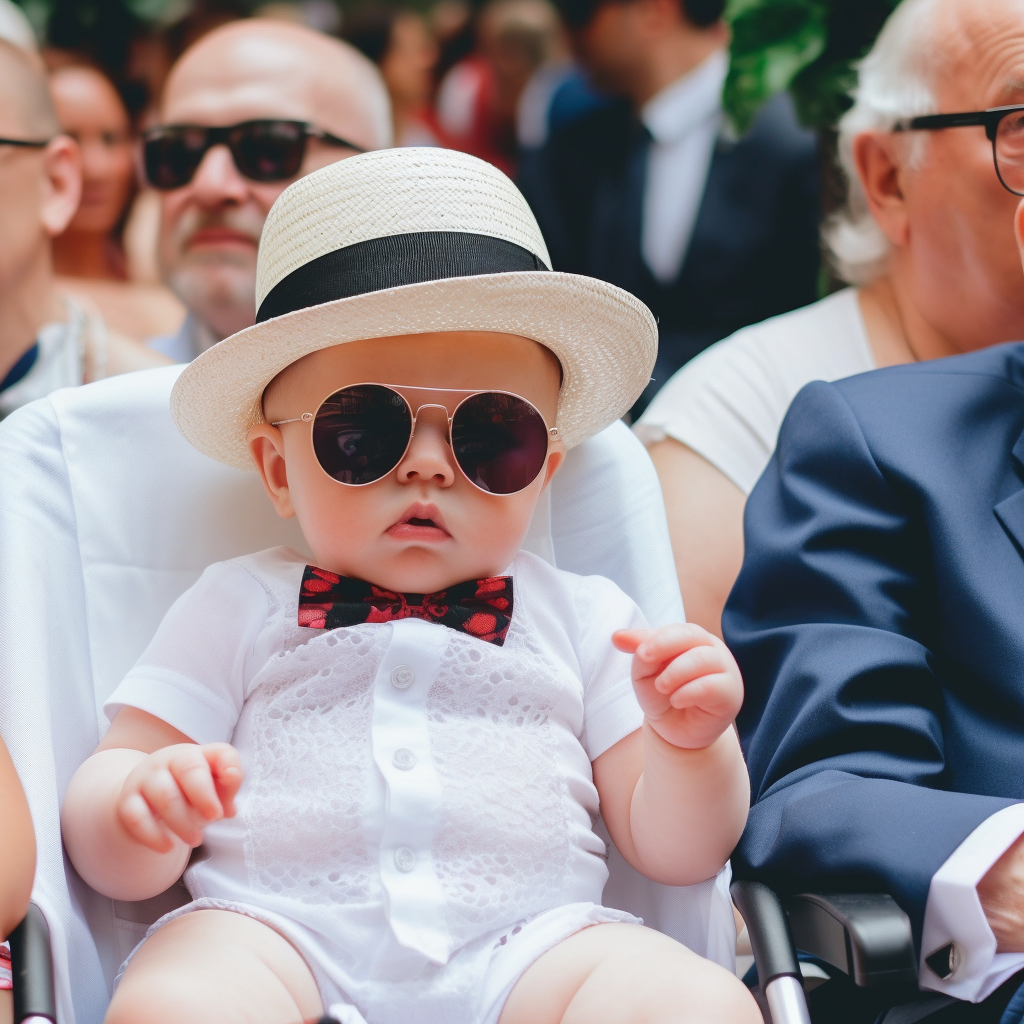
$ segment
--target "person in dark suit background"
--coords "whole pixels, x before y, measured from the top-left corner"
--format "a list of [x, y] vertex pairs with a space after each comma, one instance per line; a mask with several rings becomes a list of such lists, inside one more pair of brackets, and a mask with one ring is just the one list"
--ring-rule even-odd
[[577, 56], [593, 83], [617, 100], [556, 131], [539, 152], [525, 156], [519, 182], [541, 225], [556, 269], [592, 275], [626, 288], [644, 301], [660, 320], [660, 352], [654, 382], [643, 404], [675, 370], [703, 349], [740, 328], [816, 300], [819, 257], [818, 171], [814, 136], [798, 127], [789, 97], [781, 96], [767, 104], [748, 133], [738, 139], [731, 136], [722, 111], [722, 92], [728, 70], [728, 31], [721, 18], [725, 0], [556, 0], [572, 34]]

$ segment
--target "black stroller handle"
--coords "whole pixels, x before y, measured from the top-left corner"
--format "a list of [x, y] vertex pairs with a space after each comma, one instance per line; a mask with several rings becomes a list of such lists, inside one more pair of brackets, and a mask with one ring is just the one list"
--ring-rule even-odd
[[49, 929], [42, 913], [34, 904], [30, 904], [25, 917], [9, 936], [11, 951], [13, 982], [14, 1024], [56, 1024], [56, 1009], [54, 991], [52, 958]]

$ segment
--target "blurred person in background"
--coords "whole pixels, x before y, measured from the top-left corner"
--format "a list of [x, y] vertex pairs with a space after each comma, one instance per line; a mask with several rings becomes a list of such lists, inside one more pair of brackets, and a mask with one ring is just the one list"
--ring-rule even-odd
[[76, 140], [81, 151], [83, 184], [80, 204], [66, 231], [54, 240], [53, 259], [60, 286], [85, 305], [94, 305], [111, 328], [139, 340], [177, 329], [186, 314], [180, 303], [164, 288], [156, 284], [140, 284], [129, 281], [129, 267], [121, 237], [135, 190], [136, 171], [134, 141], [129, 115], [114, 85], [98, 67], [71, 63], [51, 70], [50, 87], [62, 131]]
[[35, 34], [29, 21], [21, 9], [10, 0], [0, 0], [0, 39], [7, 41], [15, 46], [34, 54], [38, 49]]
[[[665, 385], [637, 426], [661, 476], [687, 617], [719, 633], [722, 609], [742, 564], [744, 503], [773, 452], [780, 424], [795, 394], [811, 380], [834, 380], [880, 367], [966, 352], [1024, 337], [1024, 282], [1012, 226], [1016, 197], [1000, 184], [984, 126], [941, 131], [893, 131], [912, 117], [942, 111], [976, 110], [1021, 100], [1004, 92], [1000, 58], [1024, 48], [1019, 8], [1000, 0], [976, 8], [969, 0], [903, 0], [860, 67], [854, 105], [840, 123], [839, 148], [848, 190], [847, 206], [827, 224], [824, 233], [837, 274], [854, 286], [806, 308], [748, 329], [712, 347]], [[933, 25], [944, 8], [960, 34], [935, 34]]]
[[433, 110], [434, 74], [440, 52], [424, 18], [415, 11], [391, 6], [372, 5], [358, 9], [344, 18], [342, 37], [379, 67], [391, 100], [394, 142], [398, 146], [443, 146], [445, 141]]
[[163, 279], [189, 310], [177, 334], [150, 339], [149, 346], [178, 362], [186, 362], [225, 337], [254, 323], [256, 259], [262, 225], [275, 199], [289, 183], [315, 169], [356, 153], [392, 144], [390, 100], [378, 69], [351, 45], [298, 25], [259, 18], [230, 23], [209, 33], [188, 49], [170, 71], [159, 113], [159, 124], [143, 134], [143, 160], [148, 182], [162, 192], [159, 258]]
[[722, 109], [722, 93], [728, 70], [728, 31], [721, 18], [725, 0], [557, 0], [570, 31], [577, 58], [595, 86], [618, 99], [554, 132], [540, 152], [523, 160], [519, 181], [540, 222], [556, 269], [592, 275], [625, 288], [641, 298], [659, 318], [659, 356], [652, 384], [636, 412], [674, 371], [713, 342], [746, 325], [813, 301], [817, 297], [818, 251], [818, 169], [814, 136], [798, 127], [790, 99], [782, 95], [765, 106], [748, 133], [736, 140], [728, 131]]
[[100, 316], [86, 314], [77, 304], [61, 296], [54, 277], [51, 244], [75, 215], [81, 192], [81, 160], [77, 143], [61, 131], [39, 55], [0, 40], [0, 293], [0, 420], [22, 405], [62, 387], [74, 386], [102, 377], [164, 363], [160, 357], [128, 339], [108, 331]]
[[441, 83], [437, 99], [438, 121], [454, 147], [489, 161], [510, 175], [515, 173], [518, 156], [517, 124], [520, 100], [535, 71], [557, 56], [561, 37], [557, 14], [547, 0], [492, 0], [480, 12], [477, 22], [477, 46], [475, 52], [452, 68]]

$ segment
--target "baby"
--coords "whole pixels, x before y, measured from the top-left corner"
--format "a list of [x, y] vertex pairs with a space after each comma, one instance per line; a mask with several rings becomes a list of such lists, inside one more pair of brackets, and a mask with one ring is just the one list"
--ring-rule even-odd
[[592, 827], [599, 812], [624, 859], [655, 881], [685, 886], [720, 871], [742, 831], [750, 794], [733, 722], [743, 697], [739, 671], [724, 644], [695, 625], [647, 629], [636, 606], [609, 581], [564, 573], [520, 549], [540, 497], [570, 447], [616, 420], [641, 392], [654, 361], [657, 328], [643, 304], [609, 284], [549, 271], [547, 252], [529, 208], [506, 177], [475, 158], [439, 150], [404, 149], [353, 157], [292, 184], [272, 209], [260, 246], [258, 324], [216, 345], [181, 373], [171, 401], [177, 424], [198, 449], [230, 465], [254, 464], [279, 515], [297, 517], [311, 557], [278, 548], [214, 565], [170, 609], [149, 647], [106, 704], [111, 728], [70, 784], [62, 811], [66, 850], [85, 881], [112, 898], [137, 901], [165, 890], [183, 873], [194, 901], [158, 921], [124, 967], [106, 1019], [111, 1024], [293, 1024], [328, 1012], [344, 1024], [535, 1024], [761, 1021], [752, 999], [735, 977], [625, 913], [601, 907], [607, 851]]

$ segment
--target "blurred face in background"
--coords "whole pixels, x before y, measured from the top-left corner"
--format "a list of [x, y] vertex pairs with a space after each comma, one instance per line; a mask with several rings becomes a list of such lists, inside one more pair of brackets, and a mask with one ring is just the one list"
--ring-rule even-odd
[[433, 72], [438, 59], [438, 48], [423, 19], [415, 12], [402, 12], [394, 19], [387, 48], [379, 65], [393, 103], [396, 108], [419, 108], [429, 103], [433, 88]]
[[[305, 122], [368, 150], [380, 144], [380, 130], [373, 101], [365, 95], [375, 86], [384, 94], [376, 70], [346, 45], [305, 28], [281, 22], [250, 20], [237, 22], [208, 34], [186, 52], [169, 74], [162, 105], [160, 124], [225, 127], [256, 119], [281, 119]], [[159, 259], [165, 282], [212, 333], [222, 339], [254, 322], [256, 261], [260, 234], [270, 207], [291, 181], [258, 182], [242, 176], [225, 144], [209, 148], [188, 184], [162, 193]], [[356, 151], [309, 138], [298, 177], [352, 154]], [[388, 119], [386, 96], [380, 108]]]
[[612, 1], [599, 4], [585, 25], [572, 32], [573, 46], [579, 60], [596, 88], [613, 95], [628, 95], [632, 90], [633, 84], [644, 72], [652, 38], [663, 29], [664, 5], [644, 0], [634, 0], [627, 2]]
[[50, 77], [50, 86], [62, 130], [78, 141], [82, 156], [83, 187], [80, 206], [69, 227], [70, 231], [109, 234], [118, 223], [131, 196], [135, 177], [133, 145], [128, 114], [115, 88], [100, 71], [86, 67], [68, 67], [56, 70]]

